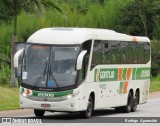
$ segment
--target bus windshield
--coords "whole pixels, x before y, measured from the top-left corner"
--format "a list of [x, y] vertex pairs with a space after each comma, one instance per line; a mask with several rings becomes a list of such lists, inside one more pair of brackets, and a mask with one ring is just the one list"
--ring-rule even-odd
[[28, 44], [26, 47], [25, 54], [23, 59], [22, 74], [22, 83], [28, 85], [36, 87], [45, 88], [58, 88], [70, 86], [76, 84], [77, 71], [75, 70], [77, 57], [80, 51], [80, 47], [78, 46], [54, 46], [40, 45], [36, 45]]

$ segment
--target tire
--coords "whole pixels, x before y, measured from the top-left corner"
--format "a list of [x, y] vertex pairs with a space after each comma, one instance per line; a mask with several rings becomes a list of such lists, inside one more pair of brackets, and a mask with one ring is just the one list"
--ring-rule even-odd
[[131, 112], [135, 112], [137, 108], [139, 96], [138, 98], [138, 92], [136, 92], [135, 97], [133, 99], [132, 107], [131, 108]]
[[45, 111], [43, 110], [38, 110], [34, 109], [34, 112], [35, 116], [40, 117], [44, 116]]
[[121, 107], [116, 107], [115, 110], [115, 112], [119, 113], [123, 112], [123, 108]]
[[81, 112], [82, 117], [85, 118], [90, 118], [92, 116], [93, 108], [93, 98], [90, 96], [88, 100], [87, 110]]
[[128, 113], [131, 112], [133, 102], [133, 98], [131, 93], [129, 92], [127, 103], [127, 105], [122, 108], [124, 113]]

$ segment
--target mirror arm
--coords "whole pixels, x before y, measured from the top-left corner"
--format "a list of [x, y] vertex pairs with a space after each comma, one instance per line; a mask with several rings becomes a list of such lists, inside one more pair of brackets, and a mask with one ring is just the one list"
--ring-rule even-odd
[[87, 50], [83, 50], [85, 51], [82, 51], [79, 55], [77, 59], [77, 64], [76, 68], [77, 70], [81, 70], [83, 61], [83, 58], [87, 52]]
[[14, 67], [17, 68], [18, 68], [19, 58], [19, 57], [22, 53], [24, 50], [24, 48], [21, 49], [15, 53], [14, 58]]

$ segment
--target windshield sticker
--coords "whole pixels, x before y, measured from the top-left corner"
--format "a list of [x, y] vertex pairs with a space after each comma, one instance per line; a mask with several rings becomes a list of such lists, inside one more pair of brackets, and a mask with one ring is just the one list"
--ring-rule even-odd
[[52, 81], [48, 81], [48, 87], [53, 87], [54, 86], [54, 82]]
[[22, 75], [22, 79], [27, 79], [27, 72], [23, 72]]

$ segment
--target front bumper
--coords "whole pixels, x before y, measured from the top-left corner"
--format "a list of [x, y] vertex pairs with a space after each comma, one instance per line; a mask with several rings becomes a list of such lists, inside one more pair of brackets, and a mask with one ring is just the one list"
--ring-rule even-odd
[[[61, 111], [68, 112], [79, 111], [76, 109], [75, 98], [72, 98], [67, 100], [55, 102], [38, 101], [31, 100], [21, 95], [20, 96], [20, 108], [36, 109], [46, 110], [51, 111]], [[50, 104], [50, 107], [41, 107], [41, 104]]]

